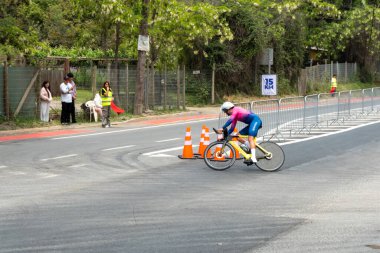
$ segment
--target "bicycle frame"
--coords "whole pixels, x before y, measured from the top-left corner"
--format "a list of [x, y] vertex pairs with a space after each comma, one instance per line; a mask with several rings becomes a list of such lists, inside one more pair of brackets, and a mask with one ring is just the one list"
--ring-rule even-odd
[[[249, 159], [253, 156], [239, 145], [238, 141], [248, 137], [244, 135], [228, 135], [227, 129], [223, 129], [223, 136], [218, 136], [218, 140], [209, 144], [209, 145], [205, 150], [204, 160], [207, 166], [214, 170], [221, 171], [228, 169], [232, 166], [237, 158], [244, 157], [245, 159], [244, 163], [248, 165], [255, 164]], [[281, 168], [285, 160], [285, 155], [281, 147], [276, 143], [268, 141], [264, 141], [256, 145], [256, 155], [257, 161], [255, 165], [260, 169], [264, 171], [271, 172], [275, 171]], [[222, 134], [214, 128], [212, 129], [218, 134]], [[253, 139], [256, 143], [256, 138]]]
[[[239, 152], [239, 154], [243, 155], [244, 158], [248, 160], [249, 159], [251, 158], [251, 154], [247, 154], [238, 144], [237, 142], [238, 142], [237, 138], [245, 138], [248, 136], [239, 135], [238, 136], [234, 136], [228, 139], [225, 143], [227, 142], [231, 144], [234, 148], [235, 150]], [[257, 148], [261, 150], [265, 155], [265, 159], [267, 157], [271, 158], [272, 154], [266, 150], [257, 143], [256, 142], [256, 138], [254, 138], [254, 142], [255, 142]], [[224, 150], [224, 146], [226, 145], [222, 145], [222, 150]]]

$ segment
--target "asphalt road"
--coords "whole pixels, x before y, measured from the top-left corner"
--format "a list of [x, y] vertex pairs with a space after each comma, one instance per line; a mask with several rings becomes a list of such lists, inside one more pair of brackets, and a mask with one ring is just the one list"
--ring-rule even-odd
[[151, 126], [126, 127], [122, 126], [110, 129], [91, 129], [87, 132], [70, 136], [13, 141], [0, 144], [0, 252], [271, 252], [377, 252], [380, 247], [380, 206], [379, 195], [380, 165], [379, 123], [369, 125], [333, 135], [291, 144], [282, 144], [286, 155], [286, 162], [280, 171], [272, 173], [262, 172], [254, 166], [248, 167], [238, 161], [233, 168], [223, 172], [209, 170], [202, 160], [181, 160], [176, 157], [181, 153], [186, 125], [192, 125], [193, 144], [198, 144], [201, 126], [205, 124], [211, 128], [217, 124], [213, 119], [199, 122], [155, 127]]

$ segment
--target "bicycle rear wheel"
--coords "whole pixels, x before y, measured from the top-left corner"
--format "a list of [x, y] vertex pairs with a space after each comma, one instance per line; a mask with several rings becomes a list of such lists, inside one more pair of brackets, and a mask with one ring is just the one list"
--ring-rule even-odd
[[282, 149], [278, 144], [271, 142], [265, 142], [258, 144], [267, 151], [271, 153], [272, 155], [271, 157], [267, 157], [259, 148], [256, 148], [256, 155], [257, 161], [256, 166], [260, 169], [264, 171], [272, 172], [277, 170], [281, 168], [285, 160], [285, 155]]
[[216, 141], [212, 143], [208, 145], [208, 146], [205, 150], [204, 156], [204, 160], [207, 166], [215, 170], [222, 171], [227, 169], [231, 167], [234, 163], [236, 159], [236, 154], [234, 149], [231, 144], [227, 143], [225, 145], [223, 151], [221, 149], [224, 143], [224, 142], [220, 141]]

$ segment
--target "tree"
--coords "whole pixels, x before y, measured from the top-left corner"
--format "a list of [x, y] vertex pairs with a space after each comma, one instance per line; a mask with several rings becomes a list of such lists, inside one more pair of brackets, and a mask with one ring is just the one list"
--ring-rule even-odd
[[13, 55], [17, 55], [25, 53], [28, 49], [34, 45], [38, 44], [38, 31], [31, 26], [25, 23], [25, 18], [19, 13], [29, 5], [24, 1], [20, 1], [4, 0], [0, 6], [0, 54]]
[[169, 65], [177, 64], [180, 59], [185, 57], [185, 50], [189, 49], [192, 54], [196, 54], [207, 56], [206, 51], [202, 50], [202, 46], [207, 45], [214, 37], [223, 42], [227, 40], [231, 40], [233, 36], [223, 15], [230, 10], [224, 6], [216, 6], [202, 2], [198, 2], [191, 5], [181, 1], [157, 0], [152, 2], [152, 14], [149, 30], [152, 40], [152, 52], [150, 55], [152, 63], [158, 62], [165, 63]]
[[310, 36], [312, 40], [316, 41], [316, 45], [326, 50], [324, 54], [328, 57], [337, 60], [341, 57], [344, 60], [357, 62], [363, 67], [361, 76], [363, 81], [370, 81], [375, 70], [375, 65], [380, 54], [380, 10], [378, 1], [352, 1], [350, 5], [340, 5], [342, 14], [340, 19], [330, 22], [326, 22], [319, 28], [315, 28], [313, 32]]
[[[181, 58], [184, 59], [186, 48], [191, 48], [195, 54], [205, 54], [205, 51], [200, 51], [193, 45], [197, 43], [204, 45], [208, 43], [213, 37], [217, 36], [222, 41], [233, 38], [226, 22], [220, 15], [229, 10], [223, 6], [218, 7], [205, 3], [197, 3], [193, 5], [188, 5], [184, 2], [172, 0], [155, 0], [150, 2], [149, 11], [143, 17], [144, 21], [140, 27], [140, 34], [143, 35], [146, 27], [151, 43], [149, 55], [151, 65], [153, 66], [157, 63], [160, 66], [166, 65], [171, 66], [178, 64]], [[143, 78], [142, 80], [144, 66], [141, 61], [146, 57], [145, 52], [139, 51], [138, 64], [138, 84], [136, 88], [135, 103], [135, 108], [134, 112], [137, 114], [142, 113], [143, 95]]]
[[[143, 96], [144, 92], [143, 88], [144, 84], [144, 75], [146, 59], [146, 52], [144, 51], [139, 50], [138, 53], [137, 77], [135, 96], [134, 110], [134, 114], [138, 114], [136, 115], [142, 114], [143, 110]], [[142, 18], [139, 31], [140, 31], [140, 35], [144, 36], [148, 36], [148, 28], [149, 6], [149, 0], [141, 0], [142, 2]]]
[[265, 47], [274, 48], [274, 72], [281, 76], [280, 80], [284, 80], [284, 84], [291, 80], [293, 84], [297, 79], [299, 70], [303, 65], [303, 59], [306, 48], [309, 44], [308, 38], [309, 26], [316, 20], [323, 20], [326, 18], [336, 17], [339, 13], [335, 6], [326, 1], [312, 0], [292, 0], [282, 1], [264, 0], [257, 2], [248, 0], [238, 1], [232, 0], [226, 2], [226, 6], [231, 10], [225, 14], [230, 25], [229, 26], [234, 34], [234, 40], [230, 42], [227, 41], [222, 45], [215, 40], [207, 50], [208, 54], [217, 60], [217, 78], [218, 89], [227, 94], [235, 92], [236, 89], [242, 92], [251, 94], [259, 90], [259, 76], [267, 71], [259, 65], [261, 52]]

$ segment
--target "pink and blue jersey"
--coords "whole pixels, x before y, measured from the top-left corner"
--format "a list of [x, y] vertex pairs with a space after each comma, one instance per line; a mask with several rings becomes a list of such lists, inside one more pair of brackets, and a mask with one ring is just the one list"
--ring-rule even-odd
[[231, 134], [235, 128], [238, 121], [248, 124], [249, 125], [238, 132], [243, 135], [248, 135], [256, 137], [257, 135], [258, 130], [262, 127], [262, 122], [258, 115], [255, 114], [243, 108], [239, 107], [235, 107], [232, 109], [232, 113], [228, 121], [224, 124], [223, 129], [229, 127], [227, 126], [231, 125], [230, 129], [228, 131], [229, 134]]

